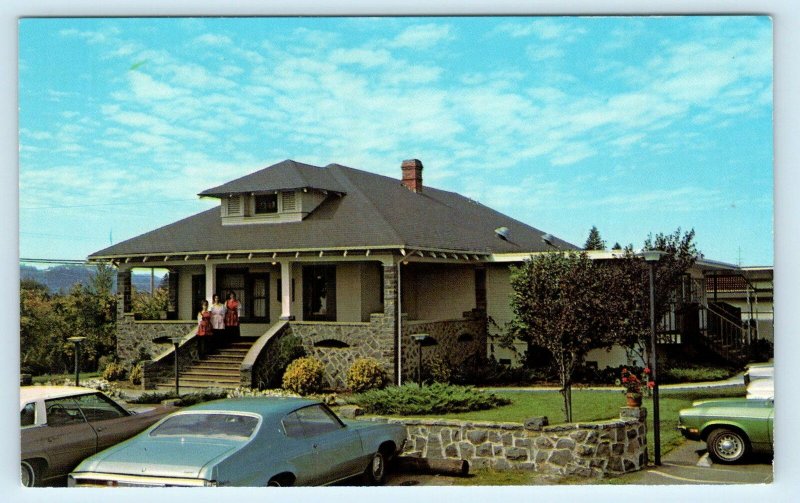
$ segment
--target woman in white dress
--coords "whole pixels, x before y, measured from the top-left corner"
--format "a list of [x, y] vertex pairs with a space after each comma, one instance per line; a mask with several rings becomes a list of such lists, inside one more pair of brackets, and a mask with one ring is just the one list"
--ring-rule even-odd
[[[213, 296], [212, 304], [209, 309], [211, 316], [210, 322], [215, 334], [222, 335], [225, 328], [224, 320], [226, 309], [225, 305], [220, 300], [219, 295], [215, 294]], [[215, 342], [220, 342], [219, 337], [217, 337]]]

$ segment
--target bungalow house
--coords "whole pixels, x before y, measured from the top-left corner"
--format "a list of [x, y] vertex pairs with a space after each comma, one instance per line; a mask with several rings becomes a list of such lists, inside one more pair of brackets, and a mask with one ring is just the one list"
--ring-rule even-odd
[[[173, 372], [172, 341], [176, 342], [183, 386], [256, 386], [270, 346], [289, 334], [301, 339], [306, 352], [323, 360], [331, 386], [342, 386], [348, 368], [359, 356], [377, 358], [395, 384], [414, 377], [421, 350], [426, 361], [439, 357], [456, 365], [487, 352], [487, 318], [495, 311], [509, 312], [508, 264], [536, 253], [577, 248], [463, 196], [423, 185], [423, 164], [418, 160], [402, 161], [400, 180], [335, 164], [319, 167], [287, 160], [203, 192], [198, 196], [219, 199], [221, 205], [99, 251], [88, 257], [91, 261], [111, 263], [117, 268], [119, 294], [117, 332], [119, 357], [129, 362], [146, 355], [144, 382], [147, 389], [168, 381]], [[194, 337], [200, 300], [233, 291], [243, 304], [241, 340], [205, 358], [199, 358]], [[131, 310], [131, 270], [145, 268], [168, 269], [169, 310], [165, 320], [137, 320]], [[427, 347], [411, 336], [426, 334]]]
[[[319, 167], [287, 160], [198, 194], [220, 200], [219, 206], [114, 245], [89, 256], [90, 261], [112, 263], [118, 270], [117, 354], [124, 362], [144, 359], [144, 387], [152, 388], [172, 382], [174, 360], [179, 363], [181, 384], [190, 387], [261, 386], [274, 349], [282, 338], [292, 336], [301, 342], [305, 352], [322, 360], [331, 386], [344, 387], [346, 373], [355, 359], [368, 356], [379, 361], [392, 381], [398, 384], [415, 377], [421, 355], [426, 367], [436, 358], [461, 366], [486, 356], [513, 364], [519, 356], [495, 343], [490, 327], [511, 321], [509, 267], [537, 254], [578, 248], [458, 194], [423, 186], [423, 164], [418, 160], [402, 161], [400, 180], [335, 164]], [[726, 357], [734, 356], [729, 349], [747, 339], [741, 325], [718, 321], [718, 307], [709, 302], [706, 277], [738, 274], [736, 266], [700, 259], [675, 297], [675, 308], [661, 322], [659, 341], [666, 351], [696, 342]], [[195, 335], [200, 301], [232, 291], [242, 303], [241, 341], [224, 344], [218, 351], [200, 358]], [[143, 268], [168, 270], [169, 309], [162, 320], [139, 320], [132, 311], [131, 272]], [[629, 363], [632, 357], [621, 347], [610, 351], [591, 351], [586, 360], [602, 367]], [[615, 259], [615, 251], [589, 252], [595, 260]]]

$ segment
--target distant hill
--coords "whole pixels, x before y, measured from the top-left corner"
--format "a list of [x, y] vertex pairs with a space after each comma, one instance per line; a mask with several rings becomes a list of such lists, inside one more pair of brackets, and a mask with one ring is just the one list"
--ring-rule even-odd
[[[20, 265], [20, 280], [29, 279], [34, 280], [46, 286], [51, 293], [66, 293], [76, 284], [80, 284], [87, 285], [95, 271], [94, 267], [67, 265], [62, 265], [50, 267], [46, 269], [38, 269], [32, 266]], [[144, 291], [150, 291], [150, 274], [138, 274], [134, 273], [132, 276], [132, 284], [137, 290]], [[156, 275], [155, 282], [157, 288], [163, 279]], [[114, 277], [114, 291], [116, 291], [116, 277]]]

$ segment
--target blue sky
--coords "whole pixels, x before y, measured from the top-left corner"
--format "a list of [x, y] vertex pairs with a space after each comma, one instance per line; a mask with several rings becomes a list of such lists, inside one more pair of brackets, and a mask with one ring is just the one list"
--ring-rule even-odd
[[772, 25], [768, 17], [732, 17], [412, 18], [153, 18], [22, 19], [19, 26], [20, 257], [80, 259], [97, 250], [210, 207], [215, 200], [198, 200], [197, 192], [288, 158], [322, 166], [333, 162], [399, 178], [401, 160], [416, 157], [425, 163], [424, 184], [460, 193], [580, 246], [594, 224], [607, 242], [640, 245], [649, 233], [695, 228], [698, 246], [708, 258], [746, 265], [773, 264]]

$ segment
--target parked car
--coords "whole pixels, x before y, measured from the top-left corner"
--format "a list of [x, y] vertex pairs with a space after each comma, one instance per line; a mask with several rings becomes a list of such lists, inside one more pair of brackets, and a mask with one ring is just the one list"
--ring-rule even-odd
[[90, 388], [67, 386], [26, 386], [20, 388], [21, 464], [21, 481], [24, 486], [38, 486], [50, 484], [65, 477], [81, 460], [140, 432], [174, 410], [174, 407], [159, 406], [146, 411], [137, 412], [129, 411], [101, 392]]
[[752, 452], [760, 452], [769, 453], [773, 451], [773, 434], [774, 400], [770, 398], [753, 399], [741, 398], [698, 401], [690, 408], [679, 411], [679, 429], [686, 438], [705, 441], [710, 457], [719, 463], [734, 463], [744, 459]]
[[744, 375], [744, 382], [746, 386], [755, 381], [763, 379], [774, 379], [774, 362], [765, 362], [763, 363], [754, 363], [747, 365]]
[[175, 413], [133, 438], [83, 461], [69, 476], [68, 486], [267, 486], [322, 485], [363, 474], [369, 484], [379, 484], [384, 481], [388, 462], [402, 450], [407, 435], [403, 425], [361, 421], [343, 421], [323, 403], [310, 399], [251, 397], [219, 400], [196, 405]]

